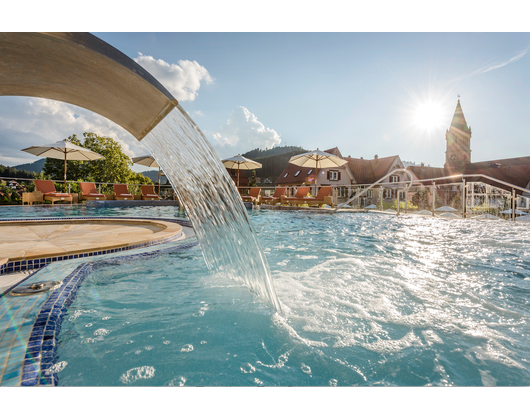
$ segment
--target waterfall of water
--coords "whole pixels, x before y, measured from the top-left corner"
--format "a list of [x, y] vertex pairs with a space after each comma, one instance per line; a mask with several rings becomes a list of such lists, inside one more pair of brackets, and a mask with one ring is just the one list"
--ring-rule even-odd
[[264, 254], [250, 223], [247, 212], [227, 171], [202, 132], [181, 107], [177, 106], [141, 142], [149, 149], [177, 193], [178, 197], [193, 225], [201, 247], [206, 263], [210, 269], [220, 271], [247, 285], [251, 290], [270, 302], [276, 311], [281, 311], [281, 306], [275, 292], [269, 267]]

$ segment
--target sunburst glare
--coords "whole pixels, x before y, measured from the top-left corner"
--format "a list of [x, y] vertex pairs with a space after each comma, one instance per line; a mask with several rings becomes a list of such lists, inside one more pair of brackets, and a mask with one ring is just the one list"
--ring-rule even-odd
[[417, 104], [412, 114], [412, 121], [415, 127], [421, 130], [430, 132], [442, 128], [443, 125], [447, 123], [445, 114], [447, 113], [442, 104], [442, 103], [429, 100]]

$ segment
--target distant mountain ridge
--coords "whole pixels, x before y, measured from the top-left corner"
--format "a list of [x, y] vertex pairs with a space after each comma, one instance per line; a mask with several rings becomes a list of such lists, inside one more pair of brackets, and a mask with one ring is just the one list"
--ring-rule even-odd
[[[243, 154], [244, 157], [254, 160], [262, 164], [262, 168], [256, 170], [256, 177], [260, 177], [262, 180], [269, 179], [273, 184], [287, 165], [291, 157], [308, 151], [300, 146], [283, 146], [281, 147], [275, 147], [267, 150], [255, 149]], [[251, 171], [247, 171], [247, 173], [251, 173]]]
[[46, 160], [47, 159], [43, 158], [31, 163], [22, 164], [14, 166], [12, 167], [19, 170], [24, 170], [26, 171], [40, 173], [43, 169], [44, 163], [45, 165]]

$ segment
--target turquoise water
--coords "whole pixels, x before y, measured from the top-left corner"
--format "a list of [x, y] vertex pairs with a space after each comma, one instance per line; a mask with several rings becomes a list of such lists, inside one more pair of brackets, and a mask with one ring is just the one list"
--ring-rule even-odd
[[[253, 210], [248, 214], [269, 262], [276, 290], [286, 312], [280, 316], [246, 288], [225, 277], [208, 273], [199, 247], [126, 265], [108, 265], [93, 272], [82, 284], [60, 331], [56, 367], [61, 385], [220, 386], [257, 386], [442, 385], [477, 386], [530, 385], [530, 306], [530, 226], [493, 221], [447, 220], [409, 216], [400, 217], [374, 214], [351, 214], [325, 215]], [[139, 209], [105, 209], [125, 213], [141, 210], [143, 216], [169, 217], [174, 208], [147, 208]]]
[[37, 218], [60, 217], [86, 217], [95, 216], [102, 217], [106, 216], [123, 217], [132, 216], [136, 217], [175, 218], [180, 218], [185, 217], [185, 213], [175, 206], [149, 206], [102, 208], [97, 208], [87, 207], [83, 205], [56, 205], [54, 206], [0, 206], [0, 220], [14, 218]]

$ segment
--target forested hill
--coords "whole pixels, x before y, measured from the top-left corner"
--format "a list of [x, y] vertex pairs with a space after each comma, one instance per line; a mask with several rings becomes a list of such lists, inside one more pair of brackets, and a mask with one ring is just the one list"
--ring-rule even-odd
[[31, 163], [23, 164], [14, 166], [15, 169], [39, 173], [43, 170], [44, 163], [46, 162], [46, 158], [43, 158]]
[[[256, 177], [262, 178], [262, 180], [269, 179], [273, 184], [288, 164], [290, 157], [306, 152], [307, 150], [297, 146], [285, 146], [283, 147], [276, 147], [272, 149], [264, 150], [256, 149], [246, 153], [243, 156], [256, 161], [263, 165], [261, 169], [256, 169]], [[248, 171], [249, 175], [251, 171]]]
[[267, 149], [263, 150], [258, 148], [250, 151], [242, 155], [249, 159], [256, 160], [256, 158], [260, 158], [283, 154], [291, 152], [297, 152], [293, 155], [300, 154], [307, 151], [301, 147], [297, 146], [283, 146], [279, 147], [275, 147], [271, 149]]

